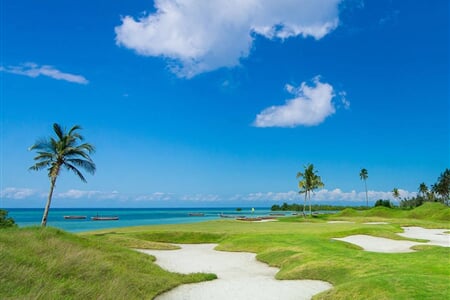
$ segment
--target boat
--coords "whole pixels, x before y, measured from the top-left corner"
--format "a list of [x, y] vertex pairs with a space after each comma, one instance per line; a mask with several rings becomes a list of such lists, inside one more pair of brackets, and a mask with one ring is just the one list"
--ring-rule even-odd
[[68, 215], [63, 217], [65, 218], [63, 219], [73, 220], [82, 219], [86, 219], [87, 217], [88, 216], [76, 215]]
[[283, 213], [270, 213], [271, 216], [285, 216], [285, 214]]
[[104, 221], [119, 220], [119, 217], [117, 216], [94, 216], [96, 217], [91, 217], [91, 220], [96, 221]]
[[204, 216], [204, 213], [190, 213], [187, 215], [192, 216]]

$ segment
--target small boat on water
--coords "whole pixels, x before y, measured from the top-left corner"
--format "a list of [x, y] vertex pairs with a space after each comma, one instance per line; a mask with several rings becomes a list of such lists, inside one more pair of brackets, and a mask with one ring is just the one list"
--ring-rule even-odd
[[204, 213], [190, 213], [187, 215], [192, 216], [204, 216]]
[[87, 218], [87, 216], [75, 215], [67, 215], [63, 217], [65, 218], [64, 219], [70, 220], [74, 220], [85, 219]]
[[271, 213], [268, 215], [273, 216], [285, 216], [285, 214], [283, 213]]
[[94, 216], [96, 217], [91, 217], [91, 220], [96, 221], [104, 221], [119, 220], [119, 217], [117, 216]]

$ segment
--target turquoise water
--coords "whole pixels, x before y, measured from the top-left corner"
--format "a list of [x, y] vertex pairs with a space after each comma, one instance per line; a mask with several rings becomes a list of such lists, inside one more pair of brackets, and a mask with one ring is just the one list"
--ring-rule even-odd
[[[220, 214], [235, 216], [267, 216], [271, 212], [269, 208], [255, 208], [255, 212], [252, 215], [251, 208], [244, 208], [239, 212], [234, 208], [170, 208], [164, 209], [156, 208], [134, 209], [128, 208], [116, 209], [102, 209], [98, 208], [80, 209], [67, 209], [55, 208], [50, 210], [47, 225], [65, 230], [71, 232], [80, 232], [101, 229], [147, 225], [170, 224], [177, 224], [199, 222], [220, 219]], [[12, 217], [20, 227], [40, 225], [43, 209], [12, 209], [8, 209], [8, 216]], [[90, 217], [97, 216], [118, 216], [120, 220], [112, 221], [92, 221]], [[77, 215], [86, 216], [86, 219], [78, 220], [67, 220], [63, 218], [67, 215]], [[189, 216], [189, 213], [203, 213], [205, 216]]]

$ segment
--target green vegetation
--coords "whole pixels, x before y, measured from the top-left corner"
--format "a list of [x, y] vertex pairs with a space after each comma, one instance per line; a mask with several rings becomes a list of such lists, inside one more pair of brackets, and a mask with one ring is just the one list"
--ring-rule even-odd
[[[416, 246], [417, 252], [393, 254], [367, 252], [354, 245], [331, 239], [356, 234], [364, 234], [400, 240], [406, 239], [395, 234], [402, 231], [401, 226], [421, 226], [429, 228], [450, 228], [450, 209], [440, 203], [426, 203], [416, 209], [410, 210], [395, 208], [379, 207], [361, 211], [348, 208], [336, 214], [324, 214], [314, 218], [293, 217], [281, 218], [279, 222], [240, 222], [232, 220], [224, 220], [180, 225], [142, 226], [99, 231], [74, 235], [50, 228], [6, 229], [0, 231], [0, 298], [20, 299], [27, 298], [86, 298], [115, 299], [126, 298], [135, 299], [152, 298], [166, 290], [183, 283], [213, 279], [215, 275], [207, 274], [180, 275], [164, 271], [153, 263], [154, 258], [129, 249], [134, 247], [166, 249], [174, 248], [166, 242], [183, 243], [218, 243], [218, 250], [255, 252], [259, 260], [280, 268], [276, 278], [281, 279], [315, 279], [329, 281], [334, 288], [318, 295], [313, 299], [449, 299], [450, 293], [448, 259], [450, 255], [450, 248], [435, 246]], [[382, 225], [364, 224], [364, 222], [383, 221], [389, 223]], [[330, 220], [346, 220], [354, 223], [326, 223]]]
[[391, 200], [384, 200], [380, 199], [376, 201], [374, 205], [375, 207], [380, 206], [389, 207], [387, 208], [392, 208], [393, 206], [391, 202], [389, 201]]
[[426, 184], [422, 182], [419, 186], [418, 191], [418, 195], [414, 197], [402, 199], [400, 203], [400, 207], [405, 208], [412, 208], [417, 207], [421, 205], [426, 202], [439, 202], [447, 205], [448, 207], [450, 204], [450, 171], [447, 167], [444, 172], [440, 174], [435, 184], [432, 184], [429, 189]]
[[298, 184], [299, 189], [300, 189], [299, 193], [304, 193], [305, 197], [303, 209], [303, 214], [305, 217], [305, 209], [307, 198], [309, 202], [309, 207], [310, 215], [312, 214], [311, 201], [311, 192], [318, 188], [320, 188], [324, 186], [320, 176], [318, 176], [313, 164], [308, 164], [303, 172], [297, 172], [297, 179], [301, 179]]
[[[302, 210], [302, 206], [298, 204], [295, 203], [289, 204], [285, 202], [281, 205], [277, 205], [277, 204], [272, 205], [271, 210], [274, 211], [300, 211]], [[326, 205], [321, 204], [315, 204], [311, 206], [312, 211], [339, 211], [345, 209], [350, 207], [348, 206]], [[352, 208], [357, 209], [366, 209], [366, 207], [365, 206], [353, 207], [352, 205]]]
[[48, 214], [56, 181], [59, 174], [62, 168], [72, 171], [84, 182], [86, 182], [85, 178], [78, 168], [81, 168], [92, 174], [95, 173], [96, 167], [89, 155], [95, 151], [94, 147], [87, 143], [77, 144], [85, 139], [77, 131], [82, 129], [77, 125], [73, 126], [68, 132], [65, 132], [60, 125], [55, 123], [53, 129], [57, 137], [56, 139], [52, 137], [45, 139], [40, 139], [28, 149], [31, 150], [36, 150], [38, 155], [33, 159], [37, 162], [28, 169], [38, 171], [44, 169], [48, 169], [48, 176], [50, 180], [50, 189], [42, 220], [41, 224], [44, 228], [46, 226]]
[[366, 200], [366, 207], [368, 207], [368, 197], [367, 182], [366, 182], [368, 177], [368, 173], [367, 169], [363, 168], [362, 170], [361, 168], [360, 175], [360, 179], [364, 181], [365, 186]]
[[114, 237], [109, 242], [105, 239], [78, 236], [60, 231], [53, 228], [43, 228], [36, 227], [21, 229], [16, 228], [0, 230], [0, 298], [5, 299], [149, 299], [180, 284], [215, 279], [215, 274], [196, 274], [184, 275], [168, 272], [153, 263], [154, 257], [147, 255], [116, 245], [118, 240]]
[[3, 228], [12, 227], [16, 226], [15, 222], [12, 217], [8, 217], [8, 211], [0, 209], [0, 229]]

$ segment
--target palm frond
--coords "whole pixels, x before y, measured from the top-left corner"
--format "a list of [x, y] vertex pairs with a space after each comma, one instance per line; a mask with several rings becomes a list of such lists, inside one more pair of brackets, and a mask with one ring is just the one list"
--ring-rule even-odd
[[59, 140], [63, 140], [64, 138], [64, 131], [60, 125], [56, 123], [53, 124], [53, 129], [55, 133], [59, 139]]
[[74, 166], [68, 163], [65, 163], [64, 166], [69, 170], [74, 172], [83, 182], [87, 182], [85, 178], [81, 172]]
[[44, 138], [40, 138], [42, 139], [37, 140], [33, 145], [28, 148], [29, 151], [36, 150], [41, 150], [48, 149], [49, 147], [49, 139]]
[[51, 162], [49, 161], [41, 161], [43, 162], [39, 162], [30, 167], [29, 170], [32, 170], [37, 171], [45, 168], [51, 165]]
[[96, 170], [96, 165], [91, 160], [77, 159], [67, 159], [66, 161], [66, 165], [67, 164], [75, 165], [82, 168], [91, 174], [94, 174]]
[[95, 152], [95, 147], [87, 143], [78, 144], [84, 137], [76, 131], [81, 129], [81, 126], [77, 125], [73, 126], [67, 133], [64, 128], [55, 122], [52, 127], [57, 137], [50, 137], [46, 139], [40, 139], [35, 144], [30, 147], [30, 150], [38, 150], [35, 159], [36, 163], [29, 170], [40, 170], [44, 168], [48, 168], [48, 177], [55, 179], [59, 174], [59, 172], [62, 165], [67, 169], [73, 172], [85, 183], [86, 179], [78, 168], [81, 168], [94, 175], [96, 167], [89, 154]]

